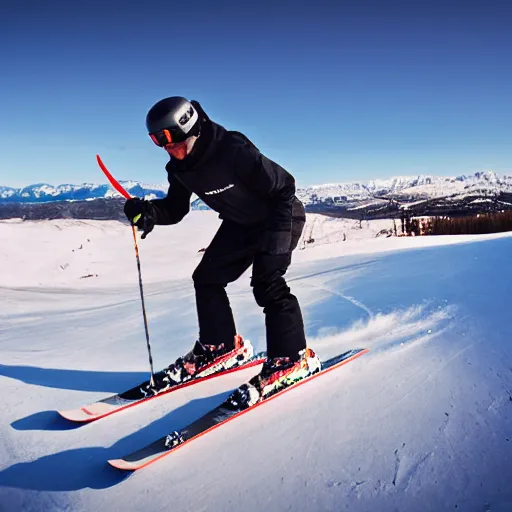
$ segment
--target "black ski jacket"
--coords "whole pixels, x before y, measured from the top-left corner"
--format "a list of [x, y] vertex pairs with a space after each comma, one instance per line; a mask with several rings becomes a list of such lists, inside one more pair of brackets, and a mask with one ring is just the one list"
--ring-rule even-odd
[[183, 160], [171, 159], [166, 166], [169, 184], [168, 194], [165, 198], [152, 200], [156, 224], [168, 225], [179, 223], [189, 211], [191, 195], [193, 192], [224, 219], [243, 225], [262, 225], [267, 232], [264, 250], [271, 253], [285, 252], [289, 245], [291, 234], [292, 216], [304, 221], [304, 207], [295, 195], [295, 182], [294, 177], [276, 163], [261, 154], [255, 145], [242, 133], [227, 130], [220, 125], [210, 120], [197, 102], [192, 101], [202, 118], [201, 134], [197, 140], [192, 152]]

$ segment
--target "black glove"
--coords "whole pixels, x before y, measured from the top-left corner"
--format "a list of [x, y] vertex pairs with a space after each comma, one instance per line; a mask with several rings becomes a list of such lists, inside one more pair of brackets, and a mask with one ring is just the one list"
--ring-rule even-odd
[[141, 198], [131, 198], [126, 201], [124, 207], [124, 212], [129, 221], [139, 229], [143, 231], [141, 238], [143, 239], [153, 230], [155, 223], [155, 214], [153, 206], [150, 201], [139, 199]]

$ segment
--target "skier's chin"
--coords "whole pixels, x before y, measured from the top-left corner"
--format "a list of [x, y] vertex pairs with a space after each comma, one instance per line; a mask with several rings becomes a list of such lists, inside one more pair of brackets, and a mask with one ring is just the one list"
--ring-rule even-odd
[[183, 143], [179, 145], [173, 145], [173, 148], [169, 145], [165, 147], [166, 150], [170, 156], [179, 160], [183, 160], [187, 155], [187, 143]]
[[186, 158], [186, 156], [190, 154], [193, 148], [198, 137], [197, 136], [193, 136], [188, 138], [184, 141], [179, 143], [170, 143], [165, 146], [166, 150], [170, 156], [179, 160], [182, 160]]

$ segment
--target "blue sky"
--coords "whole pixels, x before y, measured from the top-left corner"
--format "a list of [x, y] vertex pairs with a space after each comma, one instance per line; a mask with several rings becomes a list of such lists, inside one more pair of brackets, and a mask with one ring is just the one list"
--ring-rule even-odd
[[98, 152], [116, 177], [152, 183], [165, 183], [166, 154], [148, 139], [144, 126], [146, 111], [162, 97], [179, 95], [198, 100], [210, 117], [230, 129], [242, 131], [267, 155], [295, 174], [299, 186], [417, 174], [466, 174], [489, 168], [503, 174], [512, 173], [512, 2], [508, 1], [342, 1], [220, 1], [115, 3], [105, 2], [18, 2], [2, 7], [0, 123], [0, 185], [21, 186], [42, 182], [53, 184], [104, 181], [94, 158]]

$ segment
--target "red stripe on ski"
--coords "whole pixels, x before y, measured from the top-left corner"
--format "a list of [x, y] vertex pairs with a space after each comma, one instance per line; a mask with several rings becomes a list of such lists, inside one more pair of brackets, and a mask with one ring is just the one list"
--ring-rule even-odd
[[[67, 411], [57, 411], [62, 417], [75, 423], [88, 423], [109, 416], [118, 412], [146, 402], [186, 387], [218, 377], [239, 371], [259, 365], [264, 363], [265, 359], [257, 359], [255, 360], [240, 366], [218, 372], [211, 375], [194, 379], [178, 385], [167, 390], [147, 398], [140, 399], [114, 409], [103, 414], [93, 415], [81, 420], [71, 418], [65, 415]], [[87, 406], [83, 406], [78, 409], [89, 415], [94, 414], [87, 410]]]
[[141, 469], [159, 460], [192, 441], [197, 439], [236, 418], [238, 418], [242, 415], [257, 408], [261, 405], [265, 404], [277, 397], [281, 396], [288, 391], [295, 389], [301, 385], [342, 366], [370, 351], [366, 348], [346, 359], [322, 371], [302, 380], [295, 384], [290, 386], [262, 401], [238, 413], [223, 421], [216, 424], [204, 431], [187, 440], [166, 452], [147, 462], [139, 465], [135, 463], [118, 459], [108, 460], [109, 465], [121, 470], [132, 471]]

